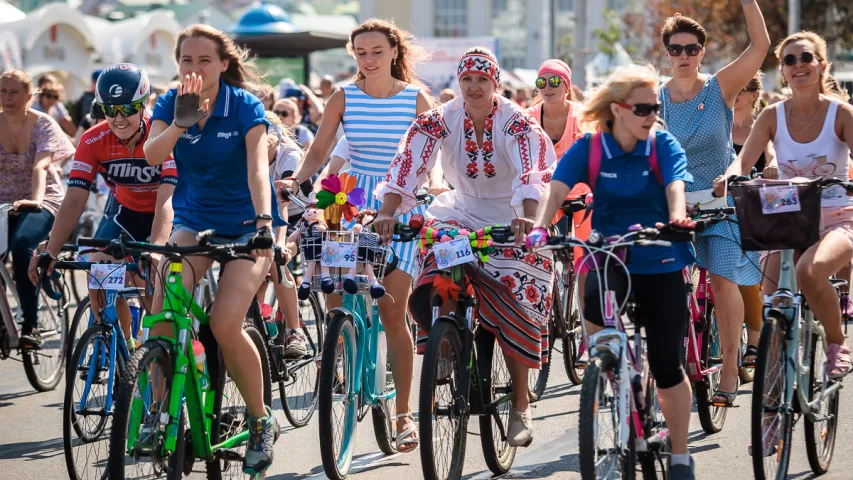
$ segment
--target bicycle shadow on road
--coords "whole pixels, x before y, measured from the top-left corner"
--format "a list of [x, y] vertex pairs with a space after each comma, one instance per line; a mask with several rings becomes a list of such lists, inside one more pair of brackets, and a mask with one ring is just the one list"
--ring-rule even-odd
[[25, 391], [21, 392], [0, 394], [0, 408], [7, 406], [13, 405], [15, 403], [11, 401], [14, 400], [38, 394], [40, 392], [32, 391]]
[[63, 454], [63, 440], [61, 438], [52, 440], [35, 442], [25, 442], [6, 444], [0, 445], [0, 460], [39, 460], [50, 459]]

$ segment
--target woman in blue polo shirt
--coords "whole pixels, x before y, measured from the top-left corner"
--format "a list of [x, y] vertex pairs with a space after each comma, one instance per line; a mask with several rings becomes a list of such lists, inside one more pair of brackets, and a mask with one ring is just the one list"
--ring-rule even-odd
[[[670, 221], [687, 226], [684, 183], [692, 182], [684, 151], [672, 135], [658, 128], [656, 113], [659, 108], [656, 91], [658, 84], [656, 73], [644, 67], [633, 66], [618, 69], [587, 103], [581, 115], [581, 121], [601, 132], [600, 136], [587, 135], [577, 141], [561, 159], [550, 183], [546, 201], [540, 203], [534, 229], [528, 238], [531, 246], [542, 245], [550, 223], [561, 203], [574, 185], [589, 182], [590, 142], [596, 139], [602, 142], [599, 174], [595, 182], [593, 228], [605, 235], [623, 235], [634, 224], [649, 226]], [[681, 365], [683, 342], [689, 316], [685, 300], [687, 293], [681, 270], [695, 260], [687, 243], [674, 243], [669, 247], [632, 248], [628, 267], [635, 299], [645, 318], [650, 367], [657, 384], [660, 401], [672, 439], [672, 478], [694, 478], [687, 448], [687, 440], [692, 401], [690, 385]], [[584, 314], [590, 334], [600, 330], [603, 324], [597, 275], [590, 275], [586, 284]], [[609, 281], [609, 286], [623, 298], [627, 287], [624, 275], [618, 272]], [[652, 149], [652, 141], [660, 168], [655, 172], [650, 166], [649, 159]]]
[[[242, 322], [253, 298], [271, 265], [272, 227], [283, 225], [272, 193], [268, 167], [266, 133], [268, 124], [261, 101], [247, 91], [257, 79], [252, 65], [246, 61], [246, 55], [222, 32], [206, 25], [193, 25], [181, 32], [177, 41], [176, 59], [183, 84], [158, 98], [152, 119], [150, 138], [144, 147], [147, 160], [151, 165], [161, 165], [173, 150], [178, 171], [182, 173], [173, 197], [174, 221], [170, 241], [182, 245], [194, 245], [196, 234], [204, 229], [214, 229], [219, 236], [248, 241], [257, 246], [255, 262], [237, 260], [229, 263], [222, 276], [211, 315], [211, 328], [221, 349], [226, 367], [246, 402], [250, 435], [243, 468], [247, 474], [261, 473], [272, 463], [274, 443], [280, 433], [275, 419], [263, 402], [263, 381], [259, 354], [242, 328]], [[198, 279], [189, 274], [203, 275], [213, 263], [212, 259], [192, 256], [184, 270], [185, 286], [191, 290]]]

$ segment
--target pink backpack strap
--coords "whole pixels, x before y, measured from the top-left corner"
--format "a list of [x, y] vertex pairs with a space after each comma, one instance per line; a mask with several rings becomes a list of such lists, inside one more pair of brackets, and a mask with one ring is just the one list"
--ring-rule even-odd
[[657, 178], [660, 184], [664, 186], [664, 182], [662, 176], [662, 172], [659, 164], [658, 159], [656, 152], [656, 142], [655, 135], [653, 132], [649, 137], [649, 141], [651, 145], [651, 150], [650, 155], [648, 160], [650, 168]]
[[603, 154], [602, 141], [602, 134], [599, 132], [591, 135], [590, 139], [589, 148], [588, 179], [588, 183], [590, 190], [594, 193], [596, 181], [600, 171]]

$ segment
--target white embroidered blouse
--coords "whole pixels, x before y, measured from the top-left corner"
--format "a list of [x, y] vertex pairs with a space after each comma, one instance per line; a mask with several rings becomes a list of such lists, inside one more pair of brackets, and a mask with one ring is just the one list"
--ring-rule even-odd
[[416, 204], [416, 192], [427, 181], [427, 172], [434, 167], [439, 151], [445, 177], [454, 189], [437, 196], [427, 211], [427, 218], [436, 218], [442, 221], [456, 220], [474, 229], [497, 224], [508, 225], [514, 218], [523, 216], [523, 200], [528, 199], [538, 200], [551, 178], [556, 161], [553, 145], [541, 127], [522, 109], [513, 102], [496, 95], [492, 110], [487, 116], [481, 147], [477, 142], [473, 123], [464, 108], [464, 100], [460, 97], [418, 116], [401, 141], [397, 154], [384, 181], [377, 186], [373, 193], [380, 202], [388, 192], [400, 195], [403, 199], [397, 214], [409, 212]]

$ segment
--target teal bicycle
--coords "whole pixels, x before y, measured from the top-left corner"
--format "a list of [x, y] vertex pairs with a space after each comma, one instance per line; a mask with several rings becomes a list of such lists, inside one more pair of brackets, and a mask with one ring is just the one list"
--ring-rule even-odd
[[[835, 185], [853, 192], [853, 184], [836, 179], [819, 179], [806, 182], [772, 181], [749, 181], [744, 177], [730, 179], [739, 218], [744, 249], [782, 249], [780, 274], [777, 291], [767, 298], [757, 354], [751, 416], [751, 451], [755, 479], [787, 479], [793, 428], [796, 422], [794, 415], [802, 416], [805, 429], [806, 450], [810, 466], [816, 476], [827, 472], [832, 459], [838, 423], [841, 381], [829, 378], [826, 369], [827, 340], [823, 327], [817, 322], [797, 284], [795, 272], [794, 252], [814, 243], [818, 237], [816, 219], [820, 218], [821, 189]], [[791, 222], [812, 233], [803, 235], [791, 228]]]
[[[387, 368], [385, 335], [380, 319], [377, 300], [370, 297], [371, 282], [366, 275], [357, 275], [358, 294], [347, 294], [343, 290], [344, 271], [349, 269], [333, 262], [324, 252], [322, 261], [327, 262], [335, 288], [335, 293], [343, 295], [343, 306], [329, 310], [326, 316], [326, 332], [321, 357], [317, 413], [319, 418], [320, 452], [325, 473], [330, 479], [341, 480], [348, 475], [354, 454], [357, 424], [371, 411], [375, 437], [382, 452], [389, 455], [396, 453], [396, 428], [394, 419], [396, 390]], [[324, 245], [349, 246], [351, 252], [358, 252], [354, 263], [360, 267], [373, 269], [376, 281], [382, 281], [393, 253], [390, 248], [379, 244], [378, 235], [371, 233], [356, 233], [352, 231], [327, 231], [322, 234]], [[321, 292], [320, 284], [321, 276], [316, 274], [311, 280], [311, 291]], [[303, 239], [302, 248], [307, 248]]]

